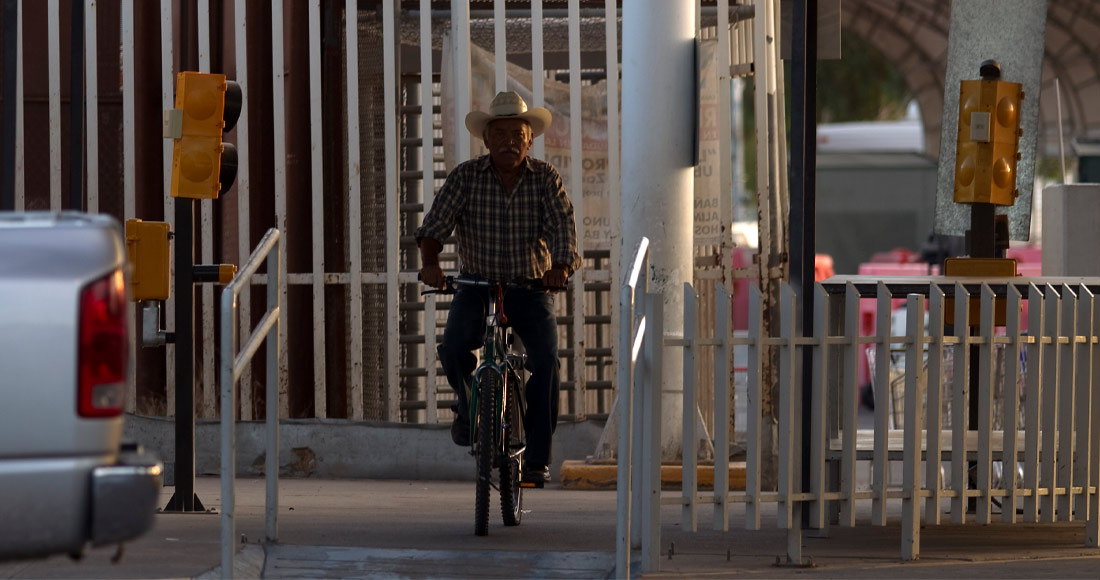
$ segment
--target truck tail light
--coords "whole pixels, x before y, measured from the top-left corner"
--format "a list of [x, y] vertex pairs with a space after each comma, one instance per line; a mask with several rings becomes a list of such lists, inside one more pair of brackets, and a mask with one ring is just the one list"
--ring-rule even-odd
[[78, 346], [78, 414], [83, 417], [96, 418], [114, 417], [122, 414], [124, 408], [125, 386], [129, 349], [127, 333], [126, 301], [124, 279], [121, 270], [117, 270], [89, 284], [81, 291], [80, 300]]

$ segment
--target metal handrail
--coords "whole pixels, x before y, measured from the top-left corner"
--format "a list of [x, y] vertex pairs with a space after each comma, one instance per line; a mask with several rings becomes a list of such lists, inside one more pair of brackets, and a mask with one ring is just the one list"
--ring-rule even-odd
[[[286, 276], [285, 267], [281, 259], [281, 233], [273, 227], [267, 231], [242, 268], [222, 292], [220, 370], [222, 460], [221, 465], [222, 499], [222, 578], [233, 578], [236, 548], [235, 513], [235, 470], [236, 457], [235, 438], [236, 404], [235, 394], [237, 381], [263, 341], [267, 340], [266, 405], [266, 448], [265, 476], [266, 484], [265, 525], [266, 542], [277, 542], [278, 474], [279, 433], [278, 428], [278, 376], [280, 355], [278, 341], [281, 313], [279, 305], [279, 289]], [[277, 277], [267, 283], [267, 310], [255, 329], [250, 333], [242, 350], [238, 353], [238, 322], [237, 297], [243, 289], [250, 287], [250, 279], [255, 273], [266, 257], [268, 275]]]
[[[620, 327], [619, 350], [621, 354], [617, 369], [619, 424], [617, 483], [617, 512], [616, 577], [630, 578], [630, 557], [634, 531], [632, 524], [641, 515], [631, 513], [636, 509], [632, 496], [633, 485], [640, 483], [641, 471], [632, 469], [635, 452], [641, 447], [634, 445], [633, 419], [635, 414], [634, 381], [634, 364], [638, 359], [646, 333], [645, 301], [647, 277], [642, 275], [648, 262], [649, 239], [643, 236], [635, 249], [629, 268], [624, 269], [625, 274], [620, 299]], [[635, 322], [636, 306], [638, 318]]]

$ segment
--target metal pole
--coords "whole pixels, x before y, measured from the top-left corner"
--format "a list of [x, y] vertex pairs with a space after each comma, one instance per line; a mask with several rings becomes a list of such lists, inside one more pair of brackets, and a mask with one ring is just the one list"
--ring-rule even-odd
[[175, 318], [176, 389], [175, 446], [175, 477], [176, 491], [165, 510], [185, 512], [204, 511], [204, 507], [194, 492], [194, 418], [194, 389], [193, 370], [194, 334], [192, 310], [194, 297], [193, 266], [193, 233], [194, 199], [175, 198], [176, 229], [174, 238], [175, 296], [176, 301]]
[[[697, 123], [695, 57], [695, 3], [687, 0], [640, 0], [624, 3], [622, 31], [623, 42], [622, 77], [622, 248], [635, 248], [642, 237], [650, 238], [650, 291], [662, 295], [666, 305], [664, 328], [671, 336], [682, 333], [682, 284], [693, 279], [693, 242], [692, 237], [694, 170], [694, 128]], [[666, 357], [663, 376], [654, 377], [662, 391], [661, 454], [666, 461], [677, 461], [681, 452], [682, 380], [682, 360], [678, 357]]]
[[[814, 282], [815, 240], [816, 84], [816, 52], [817, 0], [796, 0], [793, 7], [792, 36], [792, 132], [790, 175], [791, 284], [800, 291], [799, 303], [802, 311], [802, 334], [810, 332], [813, 326], [813, 304], [811, 300]], [[812, 391], [812, 349], [804, 348], [802, 352], [803, 368], [808, 371], [802, 374], [802, 421], [804, 425], [810, 422]], [[800, 455], [802, 466], [809, 466], [811, 443], [809, 439], [812, 430], [804, 429]], [[809, 489], [809, 469], [801, 469], [801, 490]], [[800, 502], [797, 507], [801, 513], [800, 526], [808, 526], [808, 513]]]
[[70, 104], [71, 121], [70, 126], [71, 135], [70, 174], [70, 209], [83, 211], [83, 193], [82, 189], [83, 175], [83, 122], [82, 117], [84, 89], [83, 84], [83, 68], [79, 64], [84, 62], [83, 52], [84, 48], [84, 0], [72, 0], [70, 78], [71, 95]]
[[267, 439], [265, 469], [265, 526], [266, 540], [270, 543], [277, 542], [278, 476], [279, 433], [278, 429], [280, 412], [278, 394], [281, 347], [279, 339], [283, 324], [282, 310], [280, 305], [281, 291], [284, 281], [284, 270], [281, 266], [284, 246], [280, 235], [277, 247], [269, 251], [267, 261], [269, 280], [267, 287], [267, 313], [278, 311], [275, 324], [269, 331], [267, 338], [266, 414]]
[[222, 291], [221, 329], [222, 333], [222, 346], [220, 351], [221, 429], [222, 447], [221, 474], [222, 508], [221, 521], [222, 527], [221, 548], [222, 578], [233, 578], [235, 549], [235, 489], [234, 485], [236, 456], [235, 443], [235, 421], [236, 417], [235, 390], [236, 383], [235, 358], [238, 346], [236, 297], [235, 288], [229, 287]]
[[4, 72], [3, 77], [3, 152], [2, 167], [3, 182], [0, 191], [0, 210], [15, 210], [15, 194], [16, 88], [16, 79], [18, 51], [17, 38], [20, 19], [17, 0], [4, 0], [3, 9], [4, 36], [3, 49]]

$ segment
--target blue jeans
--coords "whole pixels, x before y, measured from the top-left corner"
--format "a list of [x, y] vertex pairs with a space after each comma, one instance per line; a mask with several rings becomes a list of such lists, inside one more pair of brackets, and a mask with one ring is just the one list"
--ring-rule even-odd
[[[511, 289], [506, 291], [503, 308], [509, 324], [523, 342], [527, 355], [526, 367], [530, 374], [526, 386], [527, 411], [525, 421], [527, 443], [525, 462], [535, 465], [548, 465], [551, 458], [551, 444], [558, 417], [560, 388], [557, 327], [553, 306], [553, 295], [539, 290]], [[450, 384], [456, 393], [459, 419], [469, 421], [470, 411], [466, 391], [471, 382], [476, 363], [475, 351], [483, 346], [486, 319], [490, 297], [489, 288], [460, 286], [452, 301], [442, 343], [438, 348], [439, 357]]]

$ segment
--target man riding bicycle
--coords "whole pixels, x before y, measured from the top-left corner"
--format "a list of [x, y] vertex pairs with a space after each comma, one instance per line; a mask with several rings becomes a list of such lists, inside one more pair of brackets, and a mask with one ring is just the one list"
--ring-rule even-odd
[[[442, 289], [445, 278], [438, 261], [444, 242], [452, 232], [456, 235], [461, 274], [498, 281], [537, 280], [547, 289], [563, 288], [580, 263], [573, 206], [557, 171], [551, 164], [526, 156], [533, 142], [551, 123], [551, 113], [543, 107], [529, 109], [517, 92], [497, 93], [487, 113], [474, 111], [464, 121], [471, 134], [481, 136], [490, 153], [457, 165], [448, 176], [416, 234], [422, 262], [421, 279], [427, 285]], [[527, 443], [522, 479], [526, 482], [543, 483], [549, 480], [552, 436], [556, 426], [559, 403], [558, 336], [552, 296], [546, 289], [511, 289], [504, 297], [504, 309], [510, 325], [525, 345], [530, 376], [526, 386], [527, 412], [525, 420]], [[453, 299], [439, 352], [440, 361], [457, 396], [456, 416], [450, 432], [456, 444], [468, 447], [470, 411], [466, 392], [477, 362], [473, 351], [482, 346], [489, 295], [488, 288], [460, 286]]]

